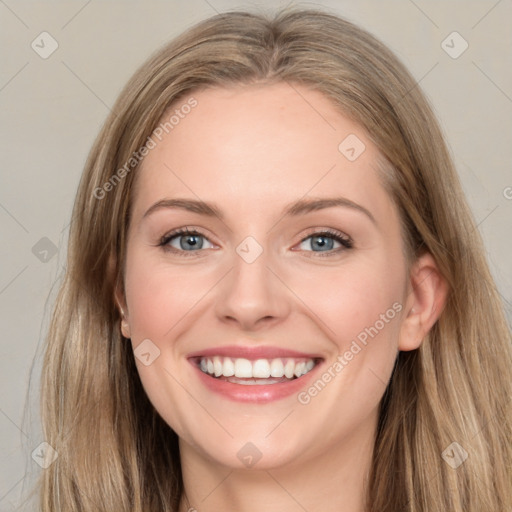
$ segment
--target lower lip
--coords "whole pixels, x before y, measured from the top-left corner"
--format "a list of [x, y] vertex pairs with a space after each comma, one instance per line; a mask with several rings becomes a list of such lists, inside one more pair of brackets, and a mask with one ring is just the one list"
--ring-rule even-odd
[[191, 363], [198, 374], [201, 381], [208, 389], [228, 399], [239, 402], [244, 402], [263, 403], [278, 400], [300, 392], [308, 384], [312, 377], [317, 371], [322, 362], [318, 362], [308, 373], [290, 381], [273, 384], [249, 385], [231, 383], [227, 381], [212, 377], [201, 370], [192, 360]]

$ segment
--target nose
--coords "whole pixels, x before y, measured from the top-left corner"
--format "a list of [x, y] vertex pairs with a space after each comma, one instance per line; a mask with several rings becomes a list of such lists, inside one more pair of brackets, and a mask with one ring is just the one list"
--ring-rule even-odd
[[242, 330], [251, 331], [256, 331], [283, 321], [290, 314], [290, 293], [283, 281], [278, 277], [279, 273], [273, 267], [264, 250], [255, 261], [249, 262], [238, 254], [234, 254], [232, 270], [221, 283], [217, 291], [215, 310], [217, 317], [221, 322], [235, 324]]

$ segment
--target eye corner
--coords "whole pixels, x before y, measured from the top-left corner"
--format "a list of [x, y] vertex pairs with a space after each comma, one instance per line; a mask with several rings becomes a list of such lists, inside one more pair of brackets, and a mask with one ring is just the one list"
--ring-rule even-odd
[[338, 253], [350, 249], [354, 248], [354, 241], [352, 237], [341, 231], [330, 228], [312, 228], [300, 239], [299, 246], [309, 239], [318, 237], [329, 238], [339, 243], [341, 247], [333, 250], [321, 251], [305, 251], [325, 256]]

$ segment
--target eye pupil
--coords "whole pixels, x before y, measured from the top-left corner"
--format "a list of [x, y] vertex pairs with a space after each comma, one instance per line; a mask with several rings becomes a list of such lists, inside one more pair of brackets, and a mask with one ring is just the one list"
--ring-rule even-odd
[[315, 241], [316, 247], [320, 248], [322, 250], [331, 250], [334, 242], [332, 238], [321, 235], [320, 236], [316, 236], [311, 239]]
[[[342, 250], [352, 248], [351, 242], [342, 238], [341, 234], [326, 232], [315, 233], [317, 234], [312, 234], [301, 241], [302, 250], [316, 252], [316, 253], [337, 254]], [[196, 231], [182, 230], [163, 238], [160, 245], [167, 246], [169, 250], [182, 254], [201, 251], [204, 247], [205, 242], [210, 243], [207, 237]], [[342, 246], [338, 249], [334, 246], [337, 244]]]
[[[196, 248], [196, 247], [201, 248], [203, 244], [198, 241], [199, 235], [187, 235], [181, 237], [180, 246], [182, 249], [186, 249], [191, 247]], [[188, 246], [185, 244], [189, 244]]]

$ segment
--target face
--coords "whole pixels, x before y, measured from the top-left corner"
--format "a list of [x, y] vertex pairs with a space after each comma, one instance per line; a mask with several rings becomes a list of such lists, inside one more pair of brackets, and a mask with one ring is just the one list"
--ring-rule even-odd
[[273, 468], [302, 463], [345, 446], [356, 446], [369, 438], [376, 425], [378, 406], [387, 385], [403, 336], [403, 326], [408, 310], [410, 285], [397, 210], [380, 181], [376, 166], [378, 152], [362, 128], [339, 113], [325, 96], [302, 87], [280, 84], [203, 90], [192, 95], [198, 103], [157, 143], [144, 160], [137, 179], [128, 239], [125, 279], [123, 334], [131, 338], [142, 383], [154, 407], [179, 436], [181, 445], [199, 458], [231, 467], [249, 466], [251, 458], [260, 457], [258, 468]]

